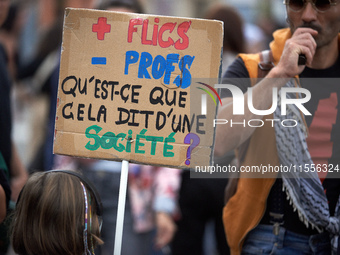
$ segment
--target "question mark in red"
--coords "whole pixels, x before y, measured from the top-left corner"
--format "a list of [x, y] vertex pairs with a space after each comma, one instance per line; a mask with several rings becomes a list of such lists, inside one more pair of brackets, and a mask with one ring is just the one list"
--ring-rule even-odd
[[[191, 153], [193, 149], [199, 145], [200, 141], [200, 139], [198, 135], [193, 133], [188, 133], [184, 139], [184, 143], [186, 144], [190, 144], [187, 151], [187, 160], [185, 162], [186, 165], [190, 165]], [[192, 144], [191, 142], [192, 140]]]

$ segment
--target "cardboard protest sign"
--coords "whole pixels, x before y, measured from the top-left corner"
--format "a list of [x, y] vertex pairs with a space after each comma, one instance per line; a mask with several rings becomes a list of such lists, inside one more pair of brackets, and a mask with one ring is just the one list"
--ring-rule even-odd
[[[216, 114], [216, 106], [219, 101], [212, 84], [197, 81], [199, 78], [217, 80], [220, 68], [223, 34], [222, 22], [216, 21], [91, 10], [67, 8], [65, 14], [55, 130], [54, 153], [60, 154], [111, 160], [127, 160], [131, 162], [180, 168], [194, 167], [196, 165], [207, 165], [211, 163], [214, 135], [213, 120]], [[209, 93], [204, 114], [202, 114], [201, 98]]]

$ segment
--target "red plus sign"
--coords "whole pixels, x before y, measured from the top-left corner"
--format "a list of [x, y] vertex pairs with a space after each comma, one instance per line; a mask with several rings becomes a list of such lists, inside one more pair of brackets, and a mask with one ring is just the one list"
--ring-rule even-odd
[[97, 24], [93, 24], [92, 28], [92, 32], [97, 32], [97, 39], [100, 40], [104, 40], [105, 33], [109, 33], [111, 29], [111, 25], [107, 24], [107, 18], [103, 17], [99, 17], [101, 18], [98, 18], [98, 22]]

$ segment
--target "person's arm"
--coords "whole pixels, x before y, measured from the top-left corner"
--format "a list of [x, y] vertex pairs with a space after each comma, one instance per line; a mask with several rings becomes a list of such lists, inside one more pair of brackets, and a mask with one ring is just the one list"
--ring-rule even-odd
[[20, 158], [14, 143], [12, 143], [12, 150], [11, 167], [10, 172], [11, 176], [11, 180], [10, 182], [12, 193], [11, 197], [12, 201], [17, 201], [18, 196], [21, 190], [25, 184], [28, 178], [28, 174], [26, 169], [23, 164]]
[[174, 211], [175, 213], [176, 207], [177, 195], [180, 184], [180, 169], [174, 169], [161, 167], [155, 170], [156, 177], [155, 178], [155, 196], [153, 206], [155, 212], [156, 232], [155, 245], [157, 249], [161, 249], [171, 242], [176, 230], [176, 225], [173, 219]]
[[[318, 31], [308, 28], [300, 28], [295, 31], [291, 39], [287, 40], [279, 63], [269, 72], [265, 79], [263, 79], [253, 87], [252, 91], [253, 105], [255, 109], [261, 110], [265, 110], [270, 108], [272, 104], [272, 89], [277, 88], [279, 89], [286, 84], [288, 80], [298, 75], [304, 70], [305, 66], [298, 65], [298, 58], [300, 54], [304, 54], [307, 59], [307, 65], [311, 65], [315, 54], [316, 44], [312, 35], [316, 35]], [[216, 127], [216, 131], [215, 150], [215, 156], [222, 156], [226, 152], [238, 147], [250, 137], [256, 128], [246, 125], [240, 129], [240, 125], [233, 125], [235, 126], [217, 124]], [[232, 98], [223, 98], [223, 106], [219, 108], [217, 119], [222, 119], [231, 120], [234, 122], [247, 122], [252, 119], [262, 119], [263, 116], [258, 116], [249, 111], [249, 110], [246, 104], [244, 108], [244, 115], [233, 115], [233, 109]], [[248, 100], [248, 93], [244, 93], [244, 97], [245, 105]]]
[[175, 233], [177, 228], [172, 216], [168, 213], [159, 211], [161, 212], [156, 212], [156, 228], [157, 228], [156, 232], [155, 245], [156, 249], [161, 249], [170, 243]]

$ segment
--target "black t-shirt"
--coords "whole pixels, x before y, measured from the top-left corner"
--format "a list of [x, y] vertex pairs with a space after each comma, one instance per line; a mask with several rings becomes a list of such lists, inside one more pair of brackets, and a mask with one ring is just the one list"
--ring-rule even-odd
[[[11, 143], [11, 127], [12, 129], [10, 102], [10, 92], [11, 84], [7, 69], [7, 64], [6, 66], [7, 61], [5, 51], [0, 44], [0, 151], [3, 157], [8, 169], [10, 168], [11, 150], [12, 152]], [[8, 189], [8, 184], [6, 179], [3, 173], [0, 173], [0, 184], [4, 187], [6, 194], [7, 200], [9, 199], [10, 193]], [[0, 172], [2, 171], [0, 168]]]
[[[313, 69], [306, 67], [300, 75], [300, 79], [301, 87], [305, 88], [311, 92], [311, 99], [303, 105], [311, 114], [311, 116], [304, 116], [309, 129], [309, 135], [307, 139], [307, 143], [314, 163], [330, 165], [333, 169], [333, 173], [328, 173], [327, 178], [322, 182], [329, 202], [330, 214], [334, 215], [335, 208], [340, 192], [340, 179], [330, 178], [330, 174], [340, 176], [340, 138], [340, 113], [338, 110], [338, 102], [340, 98], [340, 56], [336, 63], [331, 67], [326, 69], [320, 70]], [[238, 57], [229, 67], [224, 76], [223, 83], [226, 84], [231, 83], [239, 87], [245, 93], [251, 85], [248, 72], [242, 59]], [[317, 231], [306, 227], [299, 219], [297, 212], [294, 212], [292, 207], [285, 198], [285, 194], [281, 194], [284, 199], [284, 226], [288, 229], [297, 233], [309, 235], [318, 233]], [[270, 206], [267, 206], [266, 211], [261, 223], [266, 224], [270, 223], [269, 216]], [[230, 96], [230, 91], [221, 89], [221, 97], [226, 97]], [[277, 181], [274, 185], [279, 185]]]

